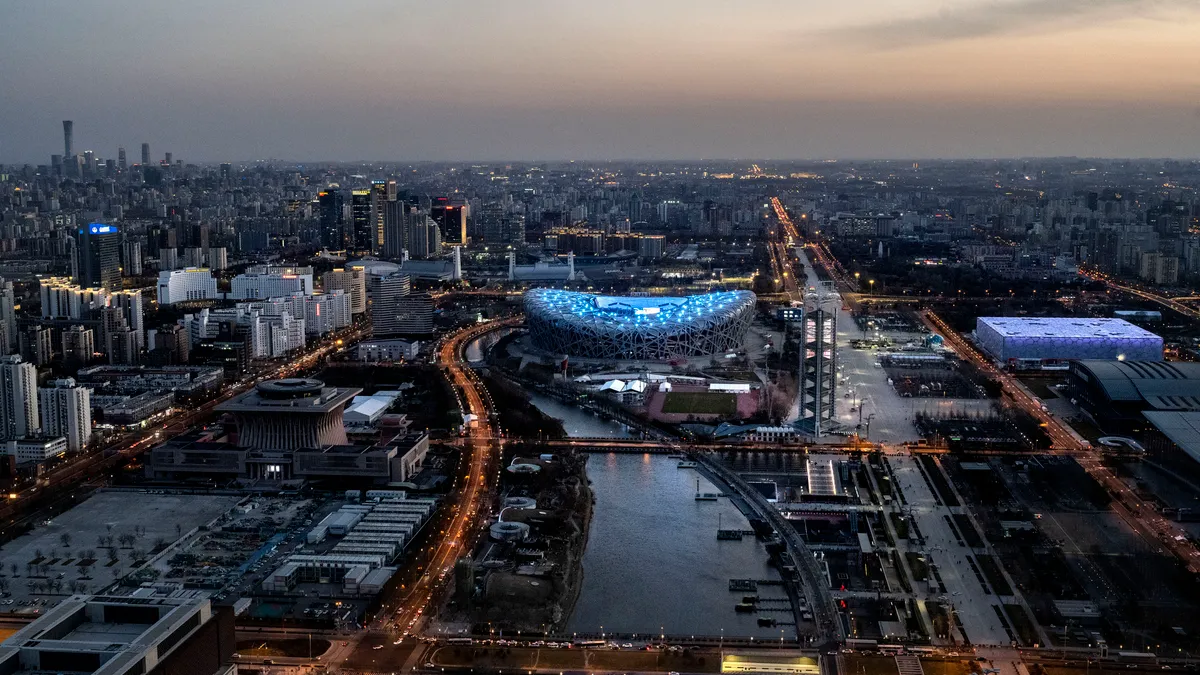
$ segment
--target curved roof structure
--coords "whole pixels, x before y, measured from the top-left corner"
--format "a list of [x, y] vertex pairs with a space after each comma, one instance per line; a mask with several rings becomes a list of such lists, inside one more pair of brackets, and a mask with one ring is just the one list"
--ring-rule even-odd
[[604, 296], [549, 289], [535, 289], [527, 292], [524, 301], [527, 321], [535, 346], [546, 351], [590, 358], [641, 360], [662, 360], [680, 357], [712, 354], [740, 348], [753, 313], [756, 297], [750, 291], [736, 291], [677, 297], [634, 297]]

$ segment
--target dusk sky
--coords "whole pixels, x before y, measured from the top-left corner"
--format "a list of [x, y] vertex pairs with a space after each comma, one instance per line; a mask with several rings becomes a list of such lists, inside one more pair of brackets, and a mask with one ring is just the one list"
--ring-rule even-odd
[[136, 162], [141, 142], [149, 142], [155, 159], [168, 151], [186, 161], [293, 160], [436, 160], [942, 157], [1043, 155], [1195, 157], [1200, 154], [1200, 0], [605, 0], [513, 0], [216, 2], [9, 0], [0, 21], [0, 163], [45, 163], [62, 149], [61, 119], [75, 120], [75, 148], [114, 158], [120, 144]]

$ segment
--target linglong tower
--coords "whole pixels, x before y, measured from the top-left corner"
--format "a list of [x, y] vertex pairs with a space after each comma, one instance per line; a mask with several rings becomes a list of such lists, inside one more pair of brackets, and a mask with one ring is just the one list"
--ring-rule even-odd
[[823, 289], [807, 298], [802, 327], [800, 351], [799, 414], [798, 425], [806, 432], [818, 437], [828, 432], [835, 419], [836, 385], [836, 294], [830, 289]]

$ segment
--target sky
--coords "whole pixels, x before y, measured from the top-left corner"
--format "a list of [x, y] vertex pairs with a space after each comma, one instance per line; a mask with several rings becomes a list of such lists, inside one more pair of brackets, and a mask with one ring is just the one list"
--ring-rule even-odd
[[202, 162], [278, 159], [304, 161], [915, 158], [1040, 156], [1199, 157], [1200, 148], [1200, 0], [382, 0], [247, 2], [243, 0], [6, 0], [0, 22], [0, 163], [44, 163], [63, 150], [61, 120], [74, 120], [75, 148], [114, 158], [119, 145], [137, 162], [142, 141], [150, 143], [152, 155]]

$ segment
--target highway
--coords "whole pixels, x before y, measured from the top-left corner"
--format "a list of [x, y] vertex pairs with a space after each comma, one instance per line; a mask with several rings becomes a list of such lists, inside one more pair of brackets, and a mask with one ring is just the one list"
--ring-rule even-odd
[[1115, 281], [1112, 277], [1098, 272], [1081, 269], [1078, 273], [1086, 278], [1104, 283], [1111, 289], [1131, 294], [1156, 303], [1192, 319], [1200, 319], [1200, 311], [1183, 303], [1176, 299]]
[[1136, 533], [1149, 543], [1152, 549], [1166, 549], [1178, 556], [1192, 572], [1200, 572], [1200, 550], [1186, 537], [1186, 533], [1136, 496], [1123, 481], [1104, 465], [1102, 453], [1058, 418], [1043, 410], [1041, 401], [1009, 373], [994, 365], [991, 359], [966, 340], [933, 312], [921, 312], [921, 319], [933, 330], [941, 335], [960, 357], [971, 362], [984, 373], [1001, 384], [1003, 392], [1017, 406], [1040, 422], [1053, 442], [1051, 449], [1071, 455], [1091, 477], [1103, 486], [1114, 497], [1110, 507]]
[[773, 237], [769, 243], [770, 261], [775, 282], [782, 285], [784, 293], [791, 302], [798, 303], [803, 300], [803, 293], [797, 282], [791, 259], [786, 248], [799, 240], [798, 232], [778, 197], [773, 197], [771, 202], [782, 231], [778, 233], [783, 237]]
[[465, 447], [468, 453], [456, 503], [452, 507], [451, 523], [441, 532], [425, 573], [408, 589], [391, 614], [381, 619], [399, 630], [401, 640], [419, 629], [416, 625], [432, 601], [437, 598], [448, 580], [459, 557], [473, 549], [481, 515], [487, 513], [498, 482], [499, 467], [494, 460], [499, 456], [499, 436], [492, 413], [493, 406], [487, 391], [474, 371], [467, 366], [464, 353], [467, 344], [486, 333], [520, 325], [524, 317], [516, 317], [465, 328], [445, 338], [438, 349], [438, 362], [459, 398], [460, 410], [474, 418], [467, 422]]

